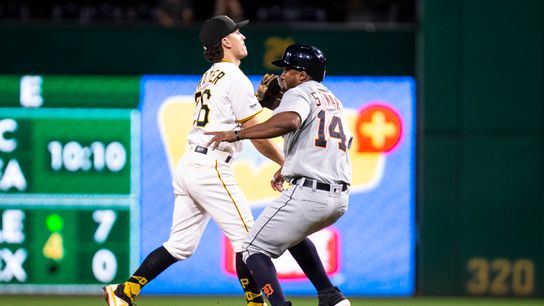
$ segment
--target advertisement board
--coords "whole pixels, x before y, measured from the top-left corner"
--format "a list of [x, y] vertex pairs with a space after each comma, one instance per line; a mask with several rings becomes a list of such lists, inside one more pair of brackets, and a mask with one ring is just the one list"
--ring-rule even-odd
[[[350, 189], [349, 211], [335, 224], [311, 236], [332, 281], [348, 295], [371, 296], [409, 296], [415, 292], [415, 132], [415, 80], [409, 77], [334, 77], [326, 77], [325, 83], [343, 103], [352, 132], [355, 138], [350, 153], [353, 169], [353, 183]], [[142, 258], [161, 245], [168, 237], [174, 200], [171, 183], [173, 169], [186, 148], [186, 135], [193, 123], [194, 92], [200, 76], [145, 76], [141, 83], [142, 156], [141, 181], [141, 254]], [[235, 274], [231, 246], [214, 223], [210, 222], [195, 253], [186, 261], [174, 264], [143, 289], [143, 293], [160, 294], [239, 294], [241, 289]], [[245, 148], [233, 164], [236, 178], [251, 205], [254, 216], [258, 216], [267, 203], [279, 195], [269, 187], [269, 179], [279, 167], [259, 154], [249, 142], [245, 141]], [[274, 261], [286, 294], [301, 295], [314, 295], [315, 291], [293, 259], [287, 253]], [[256, 88], [260, 77], [255, 76], [250, 78]], [[277, 145], [283, 144], [280, 137]]]

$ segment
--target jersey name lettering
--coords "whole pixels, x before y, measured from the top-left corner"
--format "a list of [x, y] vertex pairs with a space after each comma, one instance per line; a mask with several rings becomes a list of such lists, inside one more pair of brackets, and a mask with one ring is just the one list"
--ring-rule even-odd
[[340, 106], [340, 103], [337, 98], [328, 91], [324, 91], [320, 90], [318, 91], [313, 91], [311, 92], [311, 96], [312, 96], [316, 105], [317, 106], [323, 109], [332, 108], [339, 110]]
[[204, 85], [206, 85], [210, 83], [214, 85], [216, 85], [219, 80], [226, 74], [222, 71], [218, 69], [214, 69], [216, 70], [212, 70], [208, 71], [203, 75], [201, 80], [198, 85], [198, 89], [199, 89]]

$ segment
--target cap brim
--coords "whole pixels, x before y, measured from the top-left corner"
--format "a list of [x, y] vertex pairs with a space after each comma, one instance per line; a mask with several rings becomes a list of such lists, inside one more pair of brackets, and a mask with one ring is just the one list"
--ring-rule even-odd
[[242, 21], [238, 23], [236, 23], [235, 30], [238, 29], [239, 29], [244, 26], [248, 24], [249, 22], [249, 20], [245, 20], [243, 21]]

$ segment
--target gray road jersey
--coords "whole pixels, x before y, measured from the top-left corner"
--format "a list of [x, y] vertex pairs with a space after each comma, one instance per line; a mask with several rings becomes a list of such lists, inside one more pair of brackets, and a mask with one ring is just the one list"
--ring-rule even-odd
[[321, 83], [314, 81], [307, 81], [285, 92], [280, 105], [274, 113], [293, 111], [299, 114], [303, 122], [300, 128], [284, 136], [284, 149], [285, 161], [282, 171], [282, 175], [289, 180], [295, 177], [306, 177], [316, 179], [322, 182], [331, 183], [343, 182], [351, 184], [352, 176], [351, 162], [349, 155], [349, 150], [351, 146], [352, 135], [347, 121], [344, 117], [343, 107], [340, 101]]

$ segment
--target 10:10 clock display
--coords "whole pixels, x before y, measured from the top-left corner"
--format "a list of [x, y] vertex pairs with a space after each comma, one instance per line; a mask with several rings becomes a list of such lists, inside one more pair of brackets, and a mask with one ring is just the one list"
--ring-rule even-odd
[[65, 144], [55, 140], [50, 142], [47, 147], [52, 159], [50, 163], [52, 169], [56, 171], [63, 169], [73, 172], [78, 171], [89, 171], [93, 170], [98, 172], [106, 170], [113, 172], [119, 172], [125, 167], [127, 160], [127, 154], [124, 146], [120, 142], [114, 141], [108, 144], [98, 141], [92, 142], [89, 146], [85, 146], [76, 141], [71, 141]]

